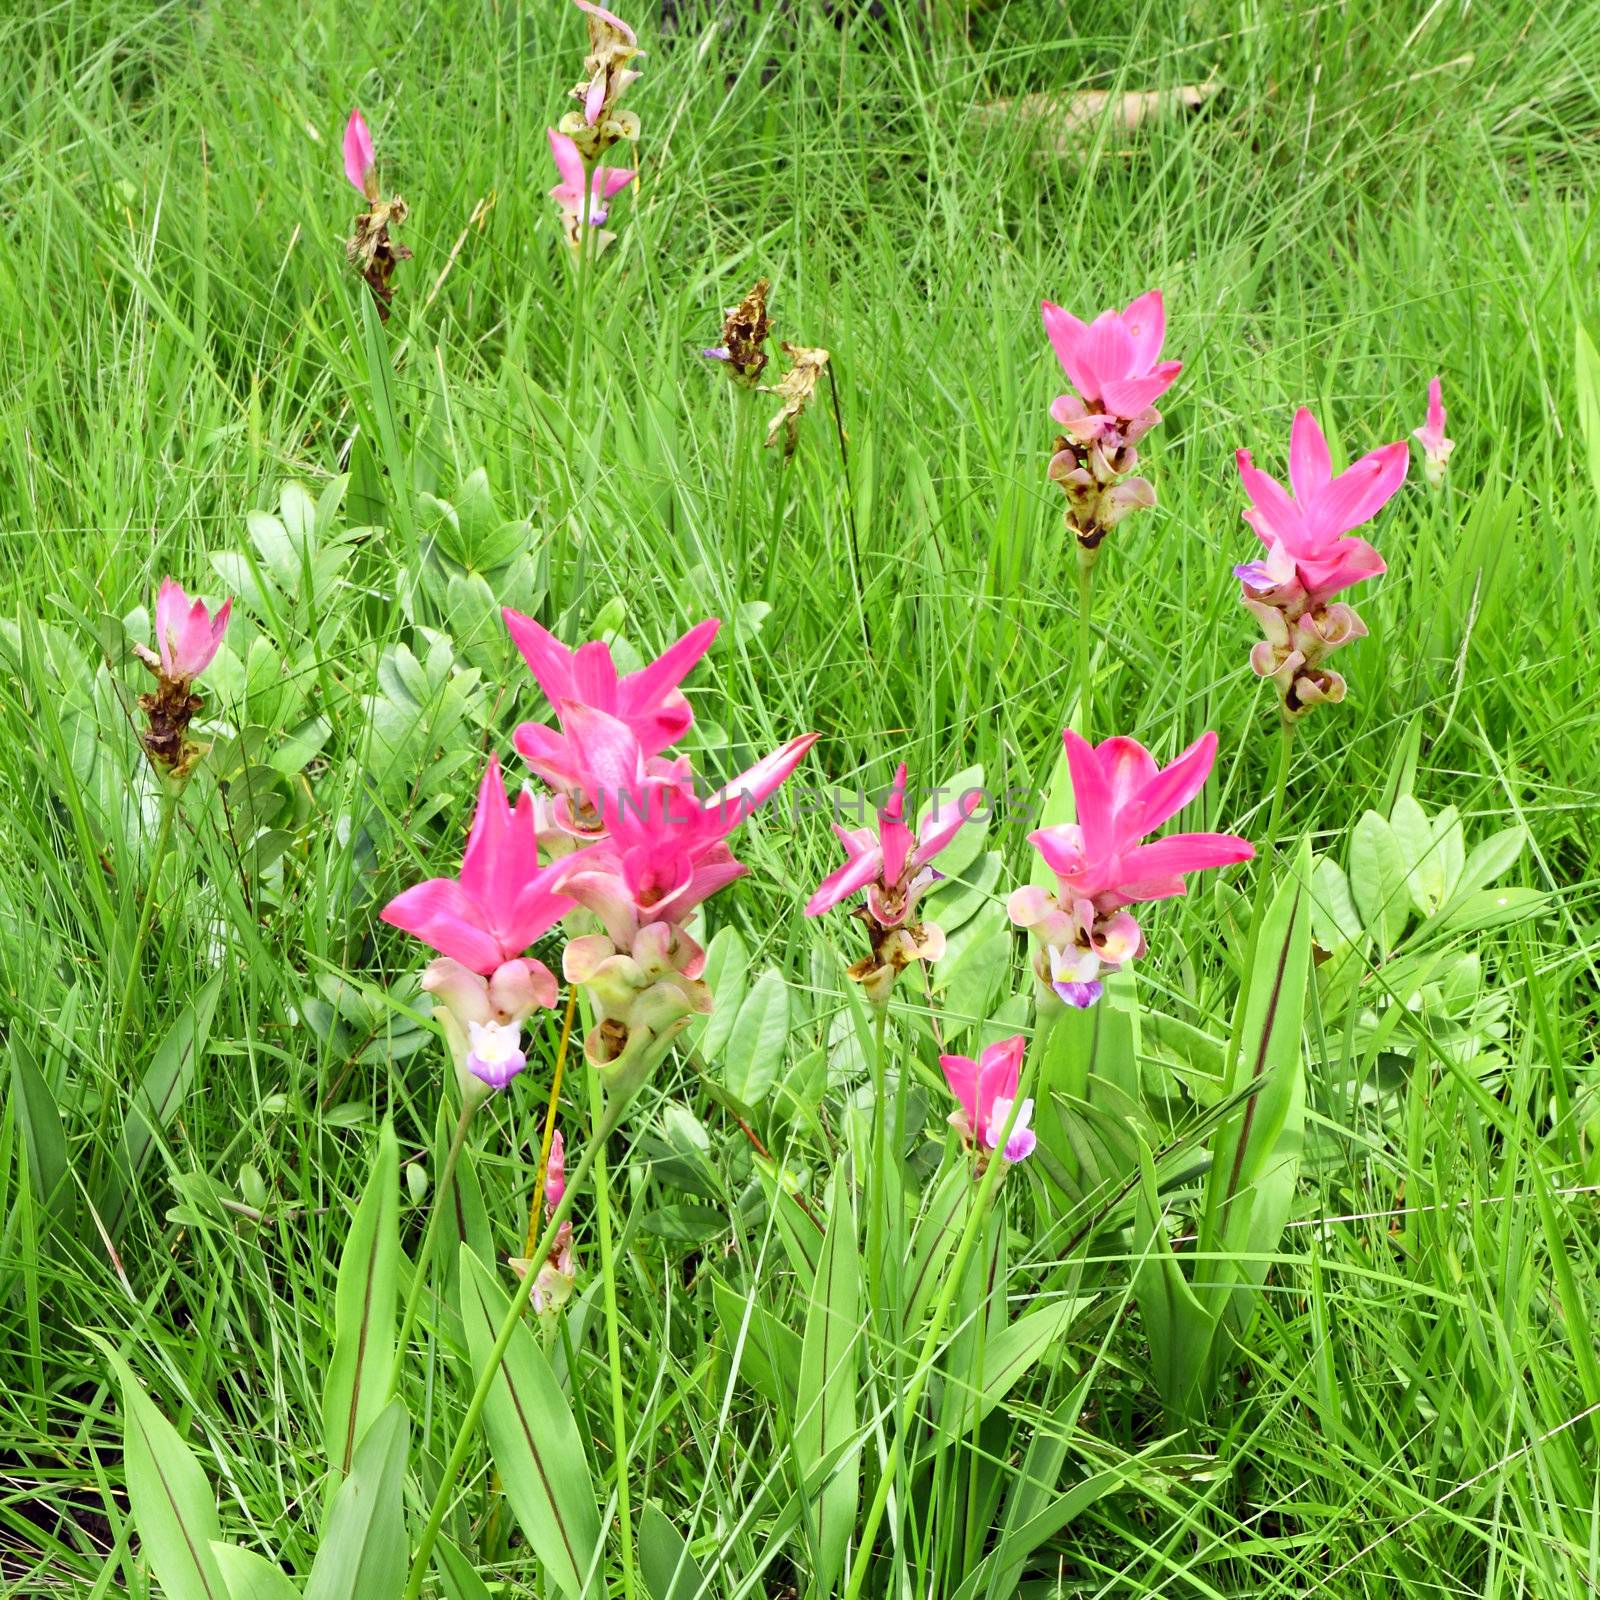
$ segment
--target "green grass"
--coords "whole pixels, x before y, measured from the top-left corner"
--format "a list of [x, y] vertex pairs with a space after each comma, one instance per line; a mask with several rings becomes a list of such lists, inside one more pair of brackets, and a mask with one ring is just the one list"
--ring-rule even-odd
[[[1207, 727], [1222, 738], [1216, 776], [1184, 825], [1260, 831], [1274, 762], [1273, 713], [1228, 569], [1252, 550], [1231, 453], [1281, 473], [1293, 406], [1310, 402], [1345, 460], [1420, 423], [1427, 378], [1442, 371], [1456, 451], [1442, 495], [1412, 478], [1374, 534], [1391, 570], [1359, 603], [1372, 634], [1340, 657], [1352, 696], [1303, 724], [1285, 828], [1343, 862], [1356, 819], [1403, 794], [1462, 813], [1468, 844], [1521, 824], [1529, 846], [1499, 880], [1543, 892], [1517, 919], [1442, 940], [1461, 972], [1403, 1017], [1393, 962], [1363, 975], [1359, 1006], [1306, 1012], [1307, 1146], [1288, 1228], [1217, 1405], [1185, 1432], [1161, 1413], [1132, 1282], [1141, 1246], [1131, 1223], [1068, 1247], [1078, 1217], [1036, 1176], [1009, 1186], [1012, 1312], [1091, 1286], [1099, 1297], [994, 1414], [1005, 1423], [942, 1454], [885, 1523], [866, 1593], [950, 1595], [988, 1546], [992, 1508], [1060, 1414], [1057, 1484], [1118, 1475], [1026, 1565], [1025, 1595], [1572, 1597], [1599, 1583], [1596, 1150], [1596, 506], [1600, 485], [1600, 373], [1574, 354], [1600, 324], [1589, 198], [1600, 175], [1600, 45], [1586, 7], [1016, 4], [859, 7], [682, 5], [669, 25], [642, 16], [640, 185], [620, 200], [577, 359], [545, 139], [583, 47], [575, 9], [452, 0], [388, 8], [96, 2], [0, 20], [0, 665], [0, 1006], [7, 1058], [0, 1158], [0, 1593], [93, 1596], [149, 1592], [128, 1510], [116, 1379], [91, 1334], [119, 1349], [205, 1466], [228, 1537], [307, 1571], [327, 1485], [320, 1424], [339, 1253], [385, 1116], [400, 1137], [402, 1236], [420, 1240], [447, 1068], [417, 1009], [418, 948], [375, 919], [398, 888], [455, 865], [481, 758], [541, 707], [490, 598], [535, 610], [572, 643], [603, 630], [650, 654], [707, 613], [729, 624], [693, 680], [699, 760], [727, 774], [782, 737], [818, 729], [810, 781], [882, 786], [902, 755], [928, 781], [980, 764], [991, 788], [1046, 789], [1077, 686], [1075, 562], [1045, 470], [1059, 376], [1037, 321], [1041, 295], [1085, 313], [1161, 285], [1183, 375], [1143, 456], [1161, 502], [1111, 535], [1097, 574], [1094, 721], [1170, 757]], [[806, 1593], [811, 1569], [786, 1410], [733, 1370], [713, 1277], [800, 1333], [807, 1299], [713, 1065], [673, 1056], [609, 1150], [632, 1512], [657, 1504], [724, 1597]], [[820, 1210], [849, 1183], [853, 1099], [867, 1077], [842, 978], [858, 929], [799, 909], [837, 854], [822, 817], [771, 810], [742, 834], [751, 876], [710, 908], [790, 990], [788, 1053], [753, 1125]], [[1135, 1091], [1157, 1136], [1193, 1119], [1238, 988], [1247, 875], [1222, 874], [1149, 914]], [[218, 748], [184, 799], [148, 942], [135, 952], [159, 814], [133, 733], [143, 607], [165, 572], [241, 608], [207, 692]], [[755, 275], [769, 276], [777, 335], [833, 351], [833, 373], [785, 470], [758, 443], [776, 402], [739, 395], [696, 354]], [[351, 103], [371, 121], [383, 176], [411, 205], [395, 315], [380, 338], [342, 256], [352, 210], [337, 145]], [[612, 1492], [612, 1397], [594, 1210], [578, 1204], [579, 1296], [553, 1349], [602, 1498]], [[1199, 115], [1084, 131], [1062, 157], [1037, 125], [973, 117], [974, 104], [1030, 91], [1210, 82], [1221, 89]], [[555, 1029], [522, 1080], [481, 1115], [472, 1140], [498, 1255], [519, 1253]], [[430, 1318], [409, 1375], [411, 1533], [419, 1530], [466, 1397], [451, 1331]], [[193, 1078], [113, 1212], [102, 1206], [140, 1086], [194, 1027], [209, 1012]], [[858, 1416], [870, 1497], [918, 1343], [880, 1318], [866, 1326]], [[936, 1165], [944, 1132], [926, 995], [906, 980], [890, 1045], [919, 1088], [918, 1180]], [[492, 1502], [479, 1448], [451, 1532], [504, 1594], [547, 1592], [526, 1549], [474, 1521]], [[286, 483], [327, 498], [321, 568], [273, 567], [262, 541]], [[461, 508], [469, 545], [523, 520], [478, 583], [445, 581], [439, 501]], [[992, 827], [1003, 893], [1032, 869], [1021, 829]], [[1181, 1234], [1199, 1189], [1175, 1170], [1163, 1197]], [[604, 1570], [592, 1593], [623, 1592], [613, 1505]], [[588, 1096], [575, 1070], [563, 1120], [578, 1145]], [[1026, 992], [1020, 948], [993, 993]]]

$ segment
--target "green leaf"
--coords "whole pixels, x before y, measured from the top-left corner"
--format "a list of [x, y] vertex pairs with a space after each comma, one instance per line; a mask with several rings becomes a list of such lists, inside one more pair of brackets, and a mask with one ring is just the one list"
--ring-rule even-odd
[[1516, 864], [1527, 844], [1527, 830], [1520, 826], [1513, 826], [1489, 837], [1473, 848], [1452, 888], [1451, 910], [1467, 896], [1489, 887]]
[[132, 1517], [145, 1557], [167, 1600], [229, 1600], [229, 1593], [211, 1546], [222, 1539], [215, 1498], [201, 1466], [174, 1427], [160, 1414], [122, 1358], [103, 1345], [120, 1386], [122, 1400], [124, 1465]]
[[491, 1591], [472, 1563], [448, 1538], [440, 1537], [435, 1548], [435, 1556], [448, 1600], [492, 1600]]
[[747, 1299], [719, 1277], [712, 1276], [713, 1306], [725, 1334], [731, 1360], [736, 1354], [739, 1375], [784, 1413], [793, 1413], [802, 1339], [790, 1328], [756, 1303], [753, 1295]]
[[57, 1103], [33, 1056], [31, 1047], [17, 1029], [12, 1032], [8, 1042], [12, 1084], [12, 1104], [16, 1109], [25, 1145], [29, 1183], [39, 1204], [50, 1216], [61, 1217], [72, 1211], [74, 1200], [66, 1138]]
[[1412, 795], [1403, 795], [1397, 799], [1390, 812], [1390, 821], [1404, 867], [1406, 888], [1413, 905], [1421, 916], [1432, 916], [1443, 902], [1446, 890], [1444, 856], [1436, 839], [1432, 822]]
[[405, 1523], [403, 1498], [409, 1448], [409, 1423], [402, 1401], [392, 1400], [364, 1432], [345, 1479], [331, 1502], [305, 1591], [305, 1600], [391, 1600], [402, 1591], [408, 1570], [410, 1547]]
[[[226, 972], [218, 970], [181, 1012], [158, 1048], [128, 1110], [117, 1168], [130, 1187], [146, 1165], [157, 1131], [166, 1129], [182, 1104], [194, 1080]], [[120, 1197], [108, 1210], [108, 1227], [121, 1218], [123, 1201]]]
[[724, 1089], [743, 1106], [752, 1108], [762, 1102], [781, 1072], [790, 1025], [790, 1006], [788, 986], [780, 973], [771, 969], [761, 975], [740, 1006], [722, 1058], [720, 1076]]
[[[1218, 1125], [1197, 1254], [1208, 1262], [1203, 1300], [1240, 1283], [1228, 1309], [1236, 1329], [1243, 1327], [1268, 1264], [1263, 1258], [1277, 1249], [1292, 1203], [1302, 1145], [1305, 1090], [1301, 1023], [1310, 970], [1309, 843], [1302, 842], [1290, 873], [1276, 893], [1264, 920], [1245, 994], [1241, 1046], [1229, 1094], [1255, 1090], [1238, 1115]], [[1213, 1253], [1238, 1259], [1209, 1262]]]
[[1594, 492], [1600, 496], [1600, 355], [1580, 320], [1575, 331], [1574, 375], [1577, 398], [1579, 424], [1585, 449], [1586, 464]]
[[649, 1500], [642, 1509], [639, 1528], [639, 1563], [641, 1576], [652, 1600], [696, 1600], [706, 1592], [706, 1581], [682, 1536], [655, 1502]]
[[257, 1553], [224, 1542], [213, 1541], [211, 1550], [225, 1582], [228, 1600], [300, 1600], [300, 1593], [292, 1580], [274, 1563]]
[[1073, 1321], [1093, 1303], [1093, 1297], [1062, 1299], [1028, 1313], [1009, 1324], [985, 1345], [982, 1356], [981, 1385], [975, 1398], [968, 1392], [962, 1427], [950, 1436], [958, 1440], [974, 1421], [979, 1421], [997, 1406], [1024, 1376], [1062, 1339]]
[[[489, 1391], [483, 1413], [484, 1428], [508, 1503], [552, 1584], [574, 1600], [580, 1600], [601, 1536], [598, 1499], [575, 1420], [546, 1358], [526, 1324], [519, 1322]], [[478, 1258], [463, 1247], [460, 1262], [462, 1310], [474, 1372], [481, 1378], [510, 1302]]]
[[368, 1181], [343, 1248], [335, 1293], [335, 1338], [323, 1395], [324, 1448], [335, 1480], [350, 1468], [358, 1443], [387, 1402], [394, 1358], [399, 1250], [398, 1227], [398, 1150], [392, 1126], [384, 1122]]
[[808, 1302], [798, 1377], [793, 1449], [803, 1491], [815, 1496], [811, 1516], [813, 1593], [829, 1594], [842, 1570], [847, 1542], [853, 1528], [859, 1488], [859, 1442], [856, 1438], [856, 1409], [861, 1327], [861, 1278], [854, 1219], [847, 1185], [836, 1178], [830, 1215], [815, 1279], [803, 1286]]
[[1396, 835], [1388, 822], [1376, 812], [1367, 809], [1353, 828], [1349, 854], [1349, 877], [1354, 899], [1366, 929], [1375, 941], [1380, 955], [1387, 955], [1397, 942], [1407, 917], [1408, 896], [1405, 883], [1406, 873]]
[[928, 1202], [912, 1236], [910, 1255], [901, 1289], [903, 1312], [902, 1330], [908, 1334], [917, 1328], [941, 1281], [944, 1268], [965, 1225], [972, 1197], [973, 1182], [971, 1169], [966, 1157], [959, 1152], [930, 1191]]

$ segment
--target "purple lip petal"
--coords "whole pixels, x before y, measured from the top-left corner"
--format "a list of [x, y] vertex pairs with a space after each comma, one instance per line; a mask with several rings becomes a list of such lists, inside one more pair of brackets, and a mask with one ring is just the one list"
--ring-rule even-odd
[[503, 1062], [485, 1062], [475, 1052], [469, 1056], [467, 1062], [468, 1071], [495, 1090], [503, 1089], [526, 1067], [526, 1054], [516, 1051]]
[[731, 353], [727, 347], [711, 347], [702, 349], [700, 353], [704, 358], [722, 361], [731, 361]]
[[1087, 982], [1061, 981], [1054, 983], [1052, 987], [1057, 995], [1066, 1003], [1080, 1009], [1086, 1009], [1100, 1000], [1103, 994], [1103, 986], [1097, 979]]

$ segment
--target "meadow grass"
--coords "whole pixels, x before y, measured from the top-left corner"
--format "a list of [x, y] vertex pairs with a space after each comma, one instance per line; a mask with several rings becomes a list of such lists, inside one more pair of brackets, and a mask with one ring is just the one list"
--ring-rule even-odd
[[[901, 755], [930, 782], [980, 764], [989, 787], [1046, 790], [1077, 690], [1075, 562], [1046, 467], [1059, 374], [1038, 326], [1041, 296], [1087, 314], [1159, 284], [1184, 373], [1143, 456], [1161, 502], [1114, 532], [1100, 561], [1093, 647], [1097, 731], [1134, 733], [1166, 760], [1209, 727], [1222, 750], [1193, 827], [1260, 828], [1274, 760], [1274, 711], [1228, 569], [1253, 553], [1232, 461], [1237, 445], [1280, 473], [1293, 406], [1310, 402], [1346, 460], [1419, 424], [1427, 378], [1442, 371], [1456, 452], [1442, 493], [1414, 477], [1377, 526], [1390, 569], [1361, 607], [1372, 633], [1341, 656], [1352, 696], [1303, 724], [1283, 831], [1340, 860], [1355, 820], [1404, 793], [1464, 817], [1469, 843], [1521, 824], [1529, 846], [1503, 880], [1543, 892], [1522, 917], [1466, 939], [1480, 988], [1381, 1019], [1382, 966], [1337, 1029], [1308, 1016], [1308, 1144], [1290, 1226], [1215, 1414], [1177, 1430], [1152, 1395], [1127, 1232], [1100, 1241], [1098, 1306], [1011, 1400], [1030, 1423], [1079, 1393], [1060, 1482], [1116, 1476], [1028, 1565], [1026, 1595], [1576, 1596], [1600, 1583], [1594, 1063], [1600, 373], [1581, 341], [1600, 326], [1590, 197], [1600, 166], [1600, 41], [1584, 6], [1178, 4], [679, 5], [642, 17], [640, 184], [618, 202], [574, 360], [571, 277], [549, 202], [546, 140], [582, 46], [572, 8], [454, 0], [381, 8], [91, 0], [0, 19], [0, 525], [7, 583], [0, 637], [0, 996], [8, 1060], [0, 1159], [0, 1592], [81, 1597], [149, 1592], [128, 1512], [114, 1379], [92, 1334], [122, 1352], [203, 1461], [230, 1536], [304, 1571], [325, 1490], [319, 1427], [338, 1257], [384, 1116], [400, 1136], [404, 1237], [415, 1246], [436, 1145], [442, 1051], [416, 1017], [416, 948], [375, 920], [391, 893], [455, 862], [480, 759], [540, 705], [487, 596], [535, 609], [569, 641], [605, 630], [648, 655], [708, 613], [728, 623], [696, 679], [697, 751], [718, 772], [809, 727], [813, 781], [881, 787]], [[613, 1151], [614, 1252], [633, 1507], [657, 1506], [725, 1597], [806, 1592], [782, 1412], [735, 1379], [711, 1284], [721, 1274], [798, 1328], [804, 1307], [737, 1121], [689, 1054], [653, 1081]], [[745, 830], [750, 875], [713, 912], [789, 983], [794, 1027], [756, 1131], [820, 1203], [865, 1066], [843, 993], [854, 927], [799, 912], [836, 850], [823, 818], [774, 809]], [[165, 572], [243, 603], [211, 696], [224, 765], [186, 796], [144, 944], [137, 937], [160, 817], [133, 733], [128, 619]], [[1227, 1036], [1244, 878], [1232, 873], [1152, 911], [1141, 998], [1203, 1039]], [[759, 446], [775, 402], [738, 393], [696, 354], [756, 275], [770, 278], [776, 333], [834, 356], [787, 468]], [[974, 1518], [1022, 1468], [979, 1436], [918, 1526], [897, 1511], [869, 1593], [951, 1594], [983, 1545]], [[336, 154], [345, 112], [359, 102], [410, 215], [395, 315], [381, 334], [342, 255], [353, 205]], [[555, 1030], [524, 1081], [484, 1112], [477, 1166], [500, 1256], [518, 1253]], [[592, 1215], [579, 1217], [580, 1290], [555, 1351], [598, 1482], [612, 1490], [611, 1388]], [[1127, 130], [974, 110], [1024, 93], [1209, 83], [1206, 107]], [[413, 1385], [413, 1516], [421, 1520], [462, 1406], [446, 1342], [430, 1335]], [[246, 519], [350, 476], [326, 504], [327, 570], [273, 564]], [[209, 1018], [176, 1111], [153, 1133], [130, 1108], [188, 1003]], [[881, 1332], [867, 1340], [860, 1421], [867, 1460], [881, 1461], [910, 1350]], [[1013, 1293], [1061, 1295], [1074, 1280], [1062, 1230], [1017, 1225]], [[437, 577], [448, 502], [473, 541], [525, 520], [479, 585]], [[532, 1562], [501, 1533], [480, 1562], [496, 1593], [542, 1593]], [[1183, 1057], [1151, 1031], [1143, 1081], [1182, 1099]], [[1031, 870], [1022, 830], [993, 823], [989, 842], [1014, 883]], [[895, 1029], [926, 1106], [937, 1081], [920, 1027]], [[475, 1454], [465, 1516], [491, 1506], [487, 1459]], [[121, 1162], [130, 1174], [113, 1213], [89, 1203]], [[594, 1592], [620, 1592], [614, 1539]]]

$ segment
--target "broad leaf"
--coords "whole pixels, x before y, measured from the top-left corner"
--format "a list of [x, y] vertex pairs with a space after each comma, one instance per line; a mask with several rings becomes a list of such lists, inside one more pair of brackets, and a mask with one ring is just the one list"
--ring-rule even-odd
[[409, 1446], [409, 1422], [401, 1400], [391, 1401], [363, 1434], [346, 1477], [333, 1498], [320, 1537], [317, 1555], [306, 1585], [305, 1600], [392, 1600], [403, 1588], [408, 1569], [410, 1548], [404, 1515], [403, 1497]]

